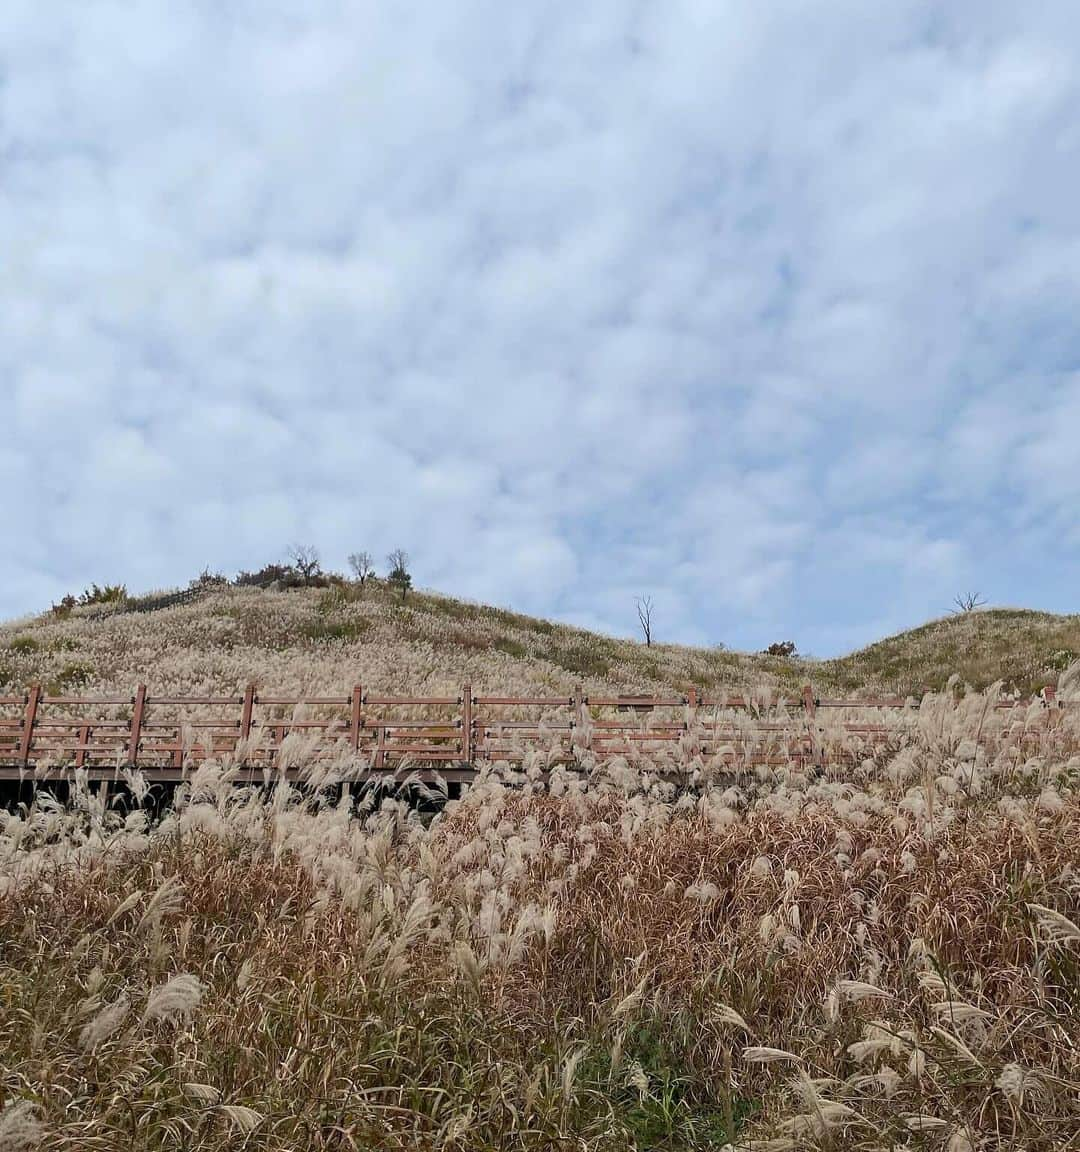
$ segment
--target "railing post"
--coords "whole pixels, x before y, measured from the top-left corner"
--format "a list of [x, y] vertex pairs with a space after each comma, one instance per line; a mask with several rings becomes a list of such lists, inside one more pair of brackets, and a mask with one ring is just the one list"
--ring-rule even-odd
[[89, 725], [85, 724], [80, 727], [78, 739], [79, 743], [76, 751], [75, 764], [76, 770], [85, 767], [87, 748], [91, 729]]
[[24, 768], [28, 767], [33, 736], [33, 730], [42, 693], [40, 684], [35, 683], [30, 687], [25, 708], [23, 730], [19, 756], [19, 760]]
[[127, 764], [132, 767], [137, 763], [138, 749], [141, 737], [141, 730], [145, 708], [146, 692], [146, 684], [139, 684], [134, 699], [134, 704], [129, 737], [129, 743], [127, 753]]
[[244, 750], [244, 759], [240, 762], [244, 766], [248, 766], [249, 762], [247, 742], [250, 737], [253, 720], [253, 712], [255, 697], [255, 685], [248, 683], [242, 701], [242, 710], [239, 728], [238, 746], [243, 744]]
[[375, 760], [375, 767], [382, 770], [386, 765], [386, 749], [385, 745], [386, 729], [385, 721], [378, 724], [377, 745]]
[[252, 727], [255, 687], [252, 683], [246, 687], [243, 699], [240, 727], [240, 739], [246, 742], [250, 737]]
[[811, 685], [807, 684], [802, 691], [802, 700], [805, 713], [808, 720], [812, 720], [816, 714], [816, 705]]
[[1047, 728], [1048, 732], [1052, 728], [1062, 719], [1062, 715], [1056, 693], [1056, 687], [1049, 685], [1044, 688], [1043, 692], [1045, 705], [1047, 709]]
[[462, 757], [465, 762], [471, 764], [473, 759], [473, 701], [471, 684], [464, 684], [462, 694]]
[[576, 686], [571, 702], [573, 713], [570, 720], [570, 728], [567, 735], [568, 745], [568, 754], [576, 761], [578, 757], [576, 746], [576, 729], [581, 726], [586, 699], [583, 684], [579, 682]]
[[353, 687], [350, 729], [350, 745], [354, 754], [358, 753], [360, 731], [362, 724], [362, 704], [363, 696], [361, 683]]

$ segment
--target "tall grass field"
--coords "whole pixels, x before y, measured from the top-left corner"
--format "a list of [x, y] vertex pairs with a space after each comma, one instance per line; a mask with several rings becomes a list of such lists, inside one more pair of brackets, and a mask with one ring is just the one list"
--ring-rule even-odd
[[[914, 1149], [1020, 1152], [1080, 1148], [1080, 664], [1062, 659], [1076, 622], [1060, 617], [1011, 646], [1001, 640], [1024, 619], [955, 620], [826, 665], [620, 642], [430, 596], [407, 602], [334, 590], [279, 593], [226, 589], [161, 612], [88, 609], [16, 622], [0, 630], [0, 687], [64, 680], [86, 695], [142, 679], [179, 695], [258, 682], [309, 694], [358, 681], [431, 693], [468, 679], [485, 691], [609, 684], [633, 690], [725, 684], [777, 700], [809, 675], [821, 689], [918, 692], [920, 700], [896, 738], [826, 769], [687, 757], [674, 777], [644, 757], [550, 767], [541, 747], [512, 769], [486, 766], [461, 798], [330, 785], [238, 787], [227, 756], [194, 767], [167, 810], [150, 817], [139, 772], [124, 805], [77, 777], [63, 804], [42, 787], [22, 806], [0, 813], [0, 1150], [502, 1150], [743, 1149], [761, 1152]], [[995, 708], [1001, 700], [1053, 683], [1057, 703]], [[961, 675], [945, 678], [934, 644], [959, 645]]]

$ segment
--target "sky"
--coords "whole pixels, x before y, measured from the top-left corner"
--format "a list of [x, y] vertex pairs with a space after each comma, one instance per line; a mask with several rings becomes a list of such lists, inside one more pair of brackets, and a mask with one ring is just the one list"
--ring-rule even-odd
[[786, 638], [817, 657], [837, 654], [949, 611], [956, 594], [977, 591], [991, 604], [1080, 611], [1080, 6], [1060, 3], [667, 0], [663, 3], [362, 2], [6, 0], [0, 6], [0, 556], [0, 618], [35, 612], [93, 582], [124, 582], [132, 592], [183, 585], [205, 567], [230, 573], [282, 559], [290, 543], [316, 544], [327, 567], [343, 569], [349, 552], [407, 549], [416, 585], [624, 635], [636, 631], [635, 596], [653, 596], [655, 639], [753, 650]]

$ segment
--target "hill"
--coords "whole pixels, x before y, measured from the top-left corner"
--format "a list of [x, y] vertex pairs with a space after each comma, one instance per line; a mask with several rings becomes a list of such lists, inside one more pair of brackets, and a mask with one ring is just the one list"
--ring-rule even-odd
[[649, 646], [432, 593], [411, 593], [405, 603], [382, 583], [362, 589], [346, 582], [329, 587], [279, 590], [214, 585], [186, 598], [156, 595], [73, 608], [62, 618], [51, 612], [0, 626], [0, 692], [20, 691], [36, 680], [52, 691], [95, 692], [146, 682], [155, 690], [186, 694], [241, 691], [247, 683], [314, 695], [360, 681], [386, 692], [444, 692], [470, 681], [478, 691], [571, 692], [575, 686], [653, 692], [772, 686], [794, 694], [808, 681], [819, 694], [887, 693], [905, 695], [940, 689], [953, 672], [977, 689], [1003, 679], [1006, 689], [1028, 694], [1052, 682], [1080, 654], [1080, 617], [1011, 609], [987, 610], [947, 617], [897, 635], [840, 658], [818, 661], [661, 644]]
[[[667, 779], [649, 755], [541, 772], [539, 759], [511, 780], [485, 771], [461, 796], [426, 814], [378, 784], [357, 794], [309, 774], [305, 787], [240, 787], [229, 760], [203, 762], [163, 808], [150, 805], [145, 776], [114, 769], [131, 787], [91, 789], [76, 771], [65, 805], [34, 768], [26, 802], [0, 814], [0, 1147], [162, 1148], [182, 1132], [187, 1149], [443, 1148], [457, 1152], [754, 1148], [1023, 1148], [1038, 1152], [1073, 1146], [1080, 1106], [1080, 897], [1073, 846], [1080, 840], [1080, 716], [1075, 708], [992, 709], [984, 696], [939, 694], [873, 752], [819, 774], [788, 753], [717, 775], [691, 762], [682, 780]], [[97, 696], [144, 679], [155, 694], [231, 694], [249, 681], [312, 697], [359, 681], [393, 695], [452, 694], [465, 680], [497, 694], [606, 685], [646, 689], [814, 683], [820, 694], [932, 686], [955, 667], [975, 684], [1007, 674], [1028, 690], [1076, 647], [1077, 619], [998, 611], [934, 622], [841, 659], [820, 663], [632, 643], [425, 593], [408, 599], [345, 585], [280, 592], [224, 586], [82, 607], [0, 628], [0, 658], [9, 690], [32, 681]]]

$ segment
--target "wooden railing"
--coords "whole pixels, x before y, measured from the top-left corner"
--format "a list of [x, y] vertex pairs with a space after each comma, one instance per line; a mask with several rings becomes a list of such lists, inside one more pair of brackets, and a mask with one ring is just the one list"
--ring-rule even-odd
[[[51, 768], [85, 769], [92, 779], [115, 775], [121, 768], [140, 767], [151, 779], [179, 780], [204, 760], [225, 755], [252, 772], [276, 767], [294, 775], [302, 765], [333, 759], [382, 774], [411, 766], [464, 780], [484, 761], [521, 762], [530, 748], [542, 751], [546, 764], [578, 762], [586, 750], [598, 760], [642, 755], [687, 763], [696, 756], [741, 758], [747, 764], [827, 761], [888, 740], [912, 714], [907, 700], [889, 697], [855, 700], [816, 698], [808, 685], [795, 701], [777, 701], [765, 709], [746, 695], [700, 696], [696, 691], [664, 697], [584, 694], [526, 697], [475, 695], [468, 684], [454, 697], [393, 697], [367, 693], [359, 683], [346, 696], [301, 698], [263, 694], [250, 685], [242, 696], [197, 697], [151, 696], [141, 683], [131, 695], [91, 698], [46, 695], [36, 684], [23, 696], [0, 698], [0, 779], [16, 779]], [[1060, 710], [1050, 688], [1041, 699], [1050, 718]], [[1002, 702], [997, 707], [1028, 707], [1031, 701]], [[857, 719], [839, 710], [859, 710]]]

